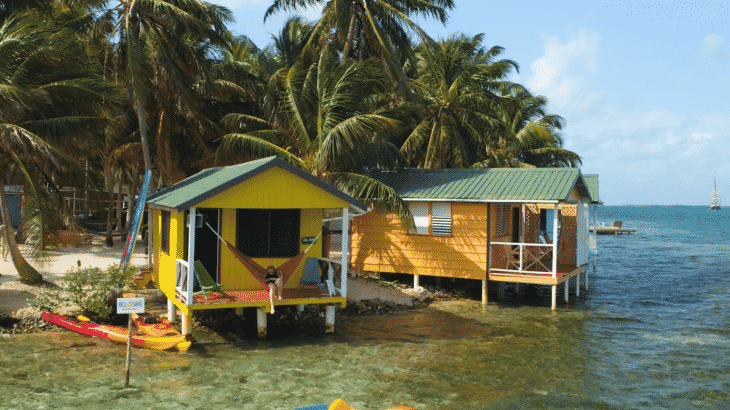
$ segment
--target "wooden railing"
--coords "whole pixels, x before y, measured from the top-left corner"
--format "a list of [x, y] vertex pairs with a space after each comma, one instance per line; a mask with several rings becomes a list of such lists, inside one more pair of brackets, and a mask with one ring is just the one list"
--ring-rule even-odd
[[490, 270], [490, 274], [498, 275], [521, 274], [525, 274], [556, 277], [557, 272], [553, 268], [553, 244], [535, 243], [501, 242], [492, 242], [491, 247], [492, 260]]
[[[176, 295], [178, 299], [182, 302], [187, 305], [188, 303], [188, 277], [190, 268], [188, 262], [181, 259], [176, 259], [176, 276], [175, 283]], [[192, 303], [192, 299], [190, 302]]]
[[342, 293], [340, 276], [342, 267], [342, 263], [341, 259], [318, 258], [318, 261], [325, 262], [324, 267], [320, 262], [320, 266], [323, 272], [323, 276], [326, 277], [325, 282], [330, 296], [341, 295]]

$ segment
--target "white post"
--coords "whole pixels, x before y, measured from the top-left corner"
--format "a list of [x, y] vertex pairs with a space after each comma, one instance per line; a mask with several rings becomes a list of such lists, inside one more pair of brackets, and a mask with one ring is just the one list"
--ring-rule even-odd
[[416, 275], [418, 274], [414, 275], [414, 283], [413, 285], [414, 289], [419, 287], [420, 285], [420, 275]]
[[556, 309], [556, 303], [557, 287], [556, 285], [552, 285], [551, 294], [551, 309], [554, 310]]
[[553, 215], [554, 215], [553, 226], [553, 246], [552, 275], [553, 279], [557, 277], [557, 266], [558, 246], [559, 238], [557, 237], [558, 229], [558, 206], [557, 202], [554, 206], [554, 210]]
[[257, 322], [258, 338], [267, 338], [267, 310], [263, 307], [256, 307], [257, 315]]
[[566, 304], [569, 303], [569, 279], [567, 279], [564, 283], [564, 297]]
[[341, 258], [341, 285], [340, 292], [342, 297], [347, 298], [347, 282], [349, 262], [349, 244], [350, 240], [349, 231], [350, 227], [349, 214], [349, 206], [343, 209], [343, 213], [341, 241], [342, 249]]
[[176, 306], [172, 303], [172, 301], [168, 299], [167, 304], [167, 311], [168, 321], [172, 323], [176, 322], [177, 316], [177, 310]]
[[182, 334], [183, 336], [187, 336], [191, 334], [192, 330], [192, 310], [190, 315], [183, 313], [182, 314]]
[[325, 322], [325, 333], [333, 333], [335, 330], [334, 324], [335, 322], [335, 306], [330, 304], [326, 305]]
[[488, 299], [487, 290], [488, 292], [487, 284], [487, 280], [482, 280], [482, 304], [485, 305], [488, 303]]
[[196, 232], [196, 226], [195, 222], [196, 216], [196, 208], [190, 208], [189, 212], [188, 225], [188, 259], [187, 298], [187, 304], [189, 305], [194, 303], [193, 295], [194, 279], [195, 246]]
[[580, 296], [580, 275], [579, 273], [576, 277], [576, 298]]

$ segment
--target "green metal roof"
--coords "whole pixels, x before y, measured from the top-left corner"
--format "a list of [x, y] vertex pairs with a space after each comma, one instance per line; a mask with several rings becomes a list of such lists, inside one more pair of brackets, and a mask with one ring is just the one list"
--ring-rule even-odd
[[211, 197], [245, 181], [273, 167], [280, 167], [285, 169], [320, 188], [362, 210], [367, 210], [367, 206], [328, 184], [276, 157], [269, 157], [236, 165], [205, 169], [190, 177], [158, 192], [149, 197], [147, 203], [157, 208], [164, 208], [178, 212], [186, 210]]
[[379, 170], [367, 174], [375, 179], [391, 187], [404, 199], [414, 199], [511, 202], [562, 202], [568, 199], [573, 188], [577, 185], [582, 195], [591, 200], [590, 194], [578, 168], [494, 168], [492, 169], [449, 169], [435, 170], [419, 169]]
[[592, 203], [600, 205], [603, 205], [603, 203], [599, 196], [599, 185], [598, 174], [584, 174], [583, 177], [586, 184], [590, 193], [592, 199]]

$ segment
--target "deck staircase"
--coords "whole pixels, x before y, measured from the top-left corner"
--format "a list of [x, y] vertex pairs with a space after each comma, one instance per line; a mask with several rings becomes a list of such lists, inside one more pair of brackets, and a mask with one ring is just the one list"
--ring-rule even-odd
[[141, 268], [138, 272], [133, 278], [130, 288], [134, 290], [141, 290], [147, 288], [148, 284], [152, 281], [152, 268]]

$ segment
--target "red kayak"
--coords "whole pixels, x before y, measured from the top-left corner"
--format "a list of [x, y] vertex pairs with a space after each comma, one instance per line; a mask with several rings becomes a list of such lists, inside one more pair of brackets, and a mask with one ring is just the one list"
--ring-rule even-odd
[[[125, 327], [106, 325], [102, 325], [90, 322], [78, 322], [64, 316], [54, 314], [43, 311], [43, 319], [49, 322], [56, 324], [85, 335], [94, 336], [122, 343], [127, 343], [129, 330]], [[169, 330], [174, 329], [170, 324], [170, 329], [163, 335], [158, 336], [146, 334], [143, 332], [133, 332], [132, 339], [132, 345], [156, 350], [164, 350], [175, 348], [181, 351], [187, 351], [191, 344], [187, 339], [178, 332]]]

